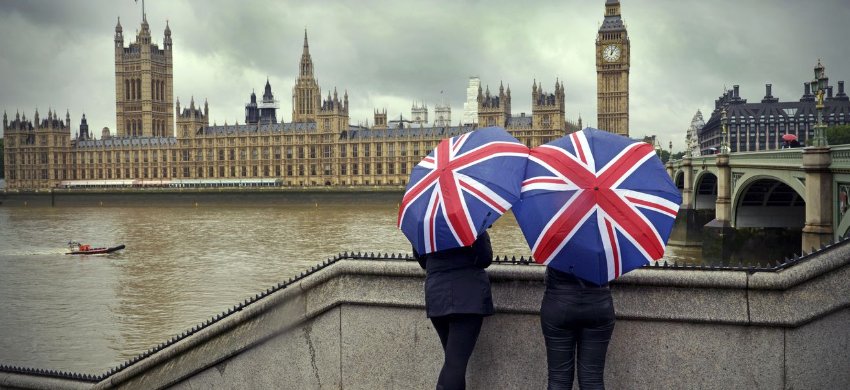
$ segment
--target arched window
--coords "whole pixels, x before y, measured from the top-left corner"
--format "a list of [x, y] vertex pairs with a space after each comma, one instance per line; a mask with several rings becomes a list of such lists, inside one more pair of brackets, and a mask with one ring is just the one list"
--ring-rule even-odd
[[137, 100], [141, 100], [142, 96], [141, 91], [141, 79], [136, 79], [136, 91], [137, 97], [136, 95]]
[[129, 100], [130, 98], [130, 84], [129, 80], [125, 80], [125, 100]]

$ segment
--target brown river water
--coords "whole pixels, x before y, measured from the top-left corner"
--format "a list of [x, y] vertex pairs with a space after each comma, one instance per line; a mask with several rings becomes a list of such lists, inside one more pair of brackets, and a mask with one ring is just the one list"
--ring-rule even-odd
[[[395, 225], [400, 193], [342, 195], [293, 196], [285, 200], [235, 195], [191, 201], [120, 202], [120, 198], [109, 198], [103, 207], [99, 201], [61, 202], [55, 206], [7, 202], [0, 206], [0, 364], [99, 374], [206, 319], [343, 251], [410, 253], [410, 245]], [[498, 220], [490, 231], [496, 255], [528, 256], [530, 252], [511, 213]], [[65, 256], [68, 240], [106, 246], [125, 244], [126, 250], [108, 255]], [[690, 261], [699, 256], [699, 249], [668, 247], [667, 260]]]

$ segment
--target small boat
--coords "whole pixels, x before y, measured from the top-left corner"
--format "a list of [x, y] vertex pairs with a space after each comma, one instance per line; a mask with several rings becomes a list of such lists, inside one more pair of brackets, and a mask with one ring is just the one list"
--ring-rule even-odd
[[72, 255], [78, 255], [101, 254], [105, 254], [114, 252], [125, 248], [125, 245], [122, 244], [117, 246], [111, 247], [92, 247], [91, 245], [78, 243], [79, 242], [69, 242], [69, 249], [70, 251], [65, 254]]

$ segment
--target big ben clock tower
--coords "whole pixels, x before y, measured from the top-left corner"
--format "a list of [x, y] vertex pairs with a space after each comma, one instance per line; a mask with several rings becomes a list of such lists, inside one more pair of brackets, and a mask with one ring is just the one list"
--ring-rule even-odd
[[629, 86], [630, 44], [626, 28], [621, 18], [619, 0], [606, 0], [604, 21], [599, 29], [596, 41], [597, 97], [597, 121], [599, 129], [622, 135], [629, 136]]

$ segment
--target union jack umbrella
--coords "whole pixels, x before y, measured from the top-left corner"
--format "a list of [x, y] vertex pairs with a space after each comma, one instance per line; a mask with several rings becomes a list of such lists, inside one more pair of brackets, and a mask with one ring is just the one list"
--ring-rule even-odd
[[599, 130], [587, 128], [531, 150], [520, 201], [514, 205], [514, 213], [533, 254], [535, 261], [574, 275], [595, 284], [603, 284], [650, 262], [661, 258], [681, 202], [681, 196], [651, 145]]
[[519, 199], [523, 174], [526, 168], [529, 149], [501, 128], [488, 127], [443, 140], [432, 152], [413, 168], [408, 186], [399, 207], [398, 226], [420, 254], [424, 254], [452, 248], [472, 245], [476, 238]]

